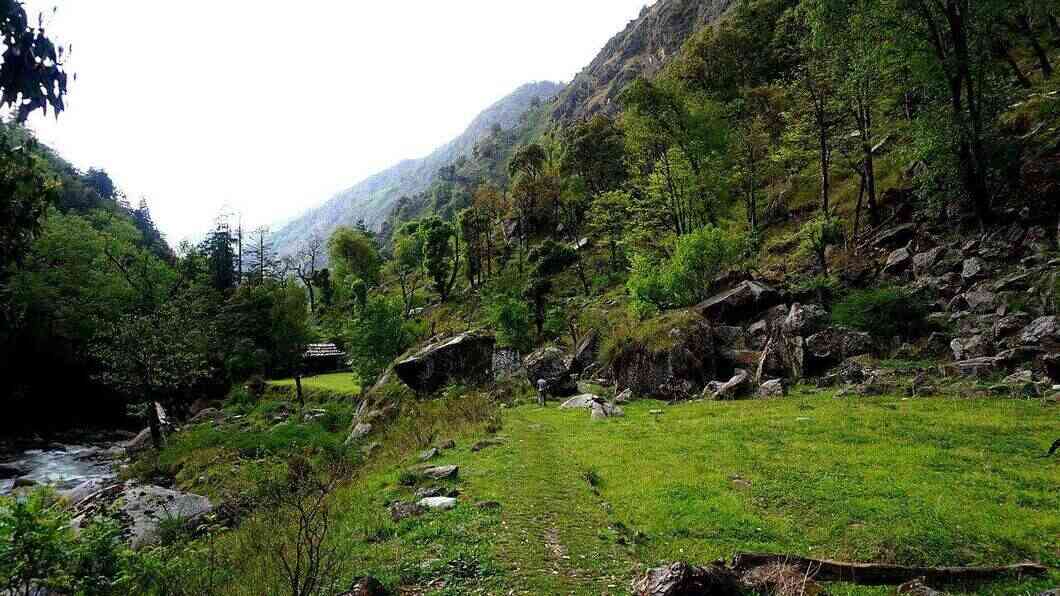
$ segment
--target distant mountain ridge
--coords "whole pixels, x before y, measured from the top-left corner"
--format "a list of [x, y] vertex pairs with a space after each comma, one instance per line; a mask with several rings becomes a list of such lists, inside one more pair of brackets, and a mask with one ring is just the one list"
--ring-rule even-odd
[[693, 34], [721, 19], [740, 0], [661, 0], [646, 8], [626, 28], [611, 39], [588, 66], [567, 85], [551, 82], [538, 82], [525, 85], [489, 107], [474, 119], [464, 133], [424, 158], [405, 160], [337, 194], [321, 206], [312, 209], [282, 227], [274, 236], [275, 246], [281, 255], [293, 252], [301, 242], [315, 234], [326, 237], [339, 225], [352, 225], [363, 219], [369, 227], [379, 230], [402, 197], [412, 197], [428, 191], [440, 168], [452, 165], [458, 158], [469, 155], [476, 144], [488, 135], [495, 124], [507, 129], [514, 127], [536, 101], [555, 98], [554, 105], [545, 107], [554, 122], [562, 124], [580, 120], [600, 112], [613, 115], [619, 111], [617, 97], [628, 83], [640, 76], [650, 77], [659, 72]]
[[542, 81], [523, 85], [476, 116], [462, 134], [423, 158], [405, 160], [337, 194], [322, 205], [307, 212], [285, 225], [274, 234], [273, 241], [277, 251], [282, 255], [293, 253], [300, 242], [316, 233], [326, 237], [336, 228], [343, 225], [353, 225], [362, 218], [368, 226], [376, 229], [383, 223], [392, 207], [401, 197], [414, 195], [427, 189], [438, 170], [462, 156], [469, 154], [476, 143], [488, 134], [496, 124], [505, 129], [515, 126], [522, 115], [537, 101], [545, 102], [557, 95], [565, 87], [557, 82]]

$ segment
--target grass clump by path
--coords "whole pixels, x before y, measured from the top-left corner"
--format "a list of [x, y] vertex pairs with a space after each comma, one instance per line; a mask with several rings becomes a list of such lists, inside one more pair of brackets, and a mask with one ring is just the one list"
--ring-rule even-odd
[[[416, 439], [405, 426], [382, 438], [384, 455], [336, 493], [336, 544], [345, 555], [344, 575], [374, 574], [390, 586], [431, 594], [510, 593], [521, 594], [626, 594], [631, 579], [648, 567], [680, 559], [701, 564], [742, 551], [763, 551], [856, 561], [927, 565], [990, 565], [1032, 560], [1060, 568], [1060, 463], [1040, 457], [1056, 435], [1056, 411], [1038, 402], [1006, 399], [907, 399], [892, 397], [840, 399], [827, 391], [768, 401], [696, 402], [669, 407], [654, 401], [628, 405], [625, 418], [594, 422], [583, 412], [527, 405], [501, 410], [499, 422], [485, 417], [465, 425], [444, 418], [436, 427], [458, 443], [431, 463], [460, 465], [459, 479], [448, 484], [462, 493], [457, 509], [393, 523], [386, 512], [389, 501], [410, 499], [418, 486], [402, 486], [402, 472], [416, 463]], [[1056, 571], [1041, 581], [984, 586], [979, 594], [1033, 594], [1060, 583]], [[274, 565], [251, 549], [237, 557], [249, 571]], [[888, 594], [888, 588], [829, 586], [833, 594]], [[456, 409], [457, 395], [443, 408], [422, 406], [431, 418]], [[496, 439], [491, 446], [473, 453], [470, 445], [488, 435]], [[478, 509], [475, 502], [497, 500], [501, 509]], [[242, 528], [225, 540], [238, 541]]]

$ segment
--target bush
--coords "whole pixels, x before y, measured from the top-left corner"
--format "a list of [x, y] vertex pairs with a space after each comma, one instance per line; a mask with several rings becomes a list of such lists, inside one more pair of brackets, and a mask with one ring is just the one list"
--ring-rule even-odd
[[837, 324], [869, 333], [875, 337], [883, 339], [897, 337], [910, 338], [921, 334], [926, 328], [927, 305], [907, 291], [892, 287], [853, 291], [833, 307], [832, 319]]
[[663, 263], [644, 255], [634, 255], [627, 287], [632, 299], [631, 308], [639, 318], [644, 319], [665, 308], [690, 306], [708, 298], [712, 295], [714, 279], [727, 268], [738, 264], [744, 251], [746, 239], [742, 236], [709, 225], [677, 239], [671, 256]]
[[62, 591], [68, 586], [69, 577], [68, 573], [73, 541], [72, 533], [68, 525], [69, 518], [55, 500], [54, 493], [48, 490], [36, 490], [23, 499], [6, 498], [0, 501], [0, 593], [23, 594], [36, 594], [38, 589]]

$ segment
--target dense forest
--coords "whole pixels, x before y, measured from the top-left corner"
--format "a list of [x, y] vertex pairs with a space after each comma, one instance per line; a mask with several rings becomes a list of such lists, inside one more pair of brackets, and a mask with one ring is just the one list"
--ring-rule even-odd
[[[278, 236], [204, 213], [202, 242], [170, 247], [152, 220], [147, 198], [131, 201], [103, 169], [80, 171], [34, 139], [23, 122], [35, 110], [62, 112], [67, 83], [60, 51], [15, 0], [0, 1], [5, 52], [0, 77], [7, 116], [0, 134], [0, 427], [10, 444], [35, 445], [89, 427], [143, 430], [131, 443], [117, 484], [80, 501], [36, 487], [0, 504], [0, 594], [336, 594], [624, 593], [645, 594], [823, 594], [882, 594], [880, 584], [919, 594], [918, 580], [959, 593], [1037, 594], [1060, 581], [1058, 471], [1046, 448], [1057, 437], [1055, 383], [1060, 383], [1059, 277], [1060, 181], [1060, 8], [1054, 0], [662, 0], [641, 15], [674, 14], [700, 23], [649, 21], [676, 51], [635, 76], [617, 72], [595, 93], [585, 73], [557, 96], [527, 98], [520, 114], [476, 123], [476, 141], [391, 205], [384, 221], [304, 227]], [[116, 494], [144, 485], [208, 501], [209, 512], [190, 521], [168, 511], [152, 543], [130, 545], [129, 514]], [[319, 344], [332, 344], [343, 356], [342, 373], [316, 376], [306, 361]], [[595, 63], [600, 69], [630, 49], [613, 42]], [[841, 560], [882, 564], [869, 572]], [[559, 398], [565, 410], [539, 407]]]

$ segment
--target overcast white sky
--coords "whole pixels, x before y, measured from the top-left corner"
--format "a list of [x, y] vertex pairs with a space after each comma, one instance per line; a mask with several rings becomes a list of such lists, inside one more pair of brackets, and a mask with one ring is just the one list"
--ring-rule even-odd
[[58, 120], [35, 117], [33, 124], [40, 137], [80, 168], [103, 167], [134, 201], [147, 196], [155, 219], [172, 244], [202, 233], [225, 204], [243, 213], [246, 224], [274, 223], [294, 216], [363, 178], [406, 158], [419, 157], [460, 133], [479, 111], [524, 83], [537, 80], [568, 81], [651, 0], [306, 0], [293, 3], [274, 0], [27, 0], [28, 10], [59, 8], [48, 27], [52, 38], [74, 46], [69, 68], [78, 75], [69, 92], [68, 109]]

